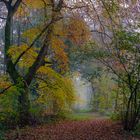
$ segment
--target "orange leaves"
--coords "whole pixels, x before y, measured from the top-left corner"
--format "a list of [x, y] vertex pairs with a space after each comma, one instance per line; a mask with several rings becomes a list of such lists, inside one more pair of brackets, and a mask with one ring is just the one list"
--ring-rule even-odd
[[90, 40], [90, 34], [91, 36], [89, 29], [84, 20], [77, 16], [75, 17], [71, 17], [68, 19], [64, 21], [65, 20], [60, 21], [56, 23], [53, 29], [53, 34], [51, 42], [52, 43], [51, 46], [53, 51], [55, 55], [55, 61], [56, 59], [58, 63], [61, 70], [65, 71], [68, 70], [68, 62], [69, 64], [68, 57], [66, 51], [67, 46], [64, 43], [65, 39], [66, 39], [70, 40], [73, 44], [77, 46], [85, 44], [86, 42]]
[[0, 80], [0, 89], [4, 89], [10, 86], [11, 84], [8, 82], [2, 80], [1, 82]]
[[66, 46], [63, 41], [55, 37], [53, 37], [52, 40], [52, 49], [55, 54], [55, 59], [58, 61], [60, 69], [63, 69], [61, 70], [66, 71], [68, 68], [68, 57], [66, 52], [65, 51]]
[[64, 43], [65, 38], [66, 40], [67, 34], [67, 30], [65, 28], [64, 21], [60, 21], [56, 23], [53, 29], [53, 35], [51, 39], [51, 48], [54, 54], [54, 59], [58, 62], [59, 66], [59, 70], [60, 68], [62, 73], [68, 70], [68, 58], [67, 54], [65, 50], [67, 47]]
[[88, 26], [87, 26], [85, 21], [77, 17], [73, 18], [70, 18], [70, 20], [67, 26], [68, 38], [70, 38], [74, 43], [79, 44], [79, 45], [84, 43], [90, 39], [90, 32]]
[[7, 88], [11, 85], [10, 81], [9, 81], [7, 76], [3, 75], [5, 76], [0, 76], [0, 91], [2, 89], [6, 89]]

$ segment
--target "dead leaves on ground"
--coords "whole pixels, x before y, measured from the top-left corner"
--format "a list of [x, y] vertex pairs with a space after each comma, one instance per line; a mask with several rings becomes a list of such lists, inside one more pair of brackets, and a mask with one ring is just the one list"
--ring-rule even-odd
[[[39, 126], [31, 128], [27, 128], [23, 130], [21, 130], [20, 134], [20, 138], [16, 138], [16, 140], [135, 140], [137, 139], [133, 138], [125, 133], [122, 128], [121, 125], [115, 123], [109, 120], [103, 120], [99, 120], [78, 121], [65, 121], [54, 124], [51, 124]], [[15, 140], [15, 138], [12, 138], [16, 135], [12, 132], [11, 134], [8, 134], [8, 140], [12, 140], [13, 139]]]

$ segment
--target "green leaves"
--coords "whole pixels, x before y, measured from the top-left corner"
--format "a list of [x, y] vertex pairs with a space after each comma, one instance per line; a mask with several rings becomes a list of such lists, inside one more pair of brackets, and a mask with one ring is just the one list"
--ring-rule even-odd
[[124, 31], [118, 31], [120, 32], [116, 32], [116, 36], [118, 40], [118, 48], [121, 50], [126, 50], [131, 52], [135, 52], [136, 50], [135, 44], [136, 45], [138, 45], [140, 42], [140, 34], [138, 33], [132, 32], [134, 33], [130, 32]]
[[18, 92], [16, 87], [14, 86], [13, 86], [8, 90], [6, 91], [4, 95], [0, 96], [0, 106], [1, 104], [0, 113], [0, 123], [6, 123], [8, 124], [4, 124], [10, 127], [14, 124], [15, 125], [17, 123], [18, 119], [18, 98], [19, 92]]

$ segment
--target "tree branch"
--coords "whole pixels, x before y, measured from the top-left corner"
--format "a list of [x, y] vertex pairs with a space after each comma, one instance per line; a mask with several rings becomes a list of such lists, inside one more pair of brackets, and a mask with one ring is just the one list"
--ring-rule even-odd
[[0, 19], [6, 20], [8, 18], [4, 17], [1, 17], [0, 15]]
[[34, 40], [31, 44], [26, 50], [21, 53], [17, 59], [14, 64], [16, 67], [16, 65], [24, 54], [33, 47], [36, 42], [45, 32], [50, 26], [53, 22], [52, 21], [46, 25], [40, 33]]
[[56, 8], [54, 6], [52, 9], [52, 18], [50, 24], [51, 22], [51, 26], [49, 26], [47, 32], [44, 45], [42, 47], [40, 50], [38, 55], [33, 65], [29, 68], [28, 72], [25, 77], [25, 79], [28, 85], [30, 85], [31, 82], [39, 67], [42, 66], [42, 65], [44, 61], [44, 59], [48, 52], [48, 49], [51, 43], [50, 44], [51, 38], [51, 37], [53, 30], [54, 23], [55, 23], [61, 19], [63, 18], [61, 17], [60, 16], [60, 11], [62, 7], [63, 1], [64, 0], [60, 0], [59, 3]]
[[0, 94], [4, 94], [4, 92], [5, 92], [10, 88], [15, 85], [11, 85], [1, 91]]
[[91, 30], [91, 32], [95, 32], [99, 34], [107, 36], [108, 38], [112, 40], [112, 37], [107, 34], [108, 33], [97, 31], [99, 30]]
[[17, 0], [14, 5], [13, 8], [15, 13], [16, 10], [17, 11], [18, 8], [22, 1], [23, 0]]
[[3, 2], [6, 6], [7, 8], [8, 4], [8, 1], [4, 0], [0, 0], [0, 2]]

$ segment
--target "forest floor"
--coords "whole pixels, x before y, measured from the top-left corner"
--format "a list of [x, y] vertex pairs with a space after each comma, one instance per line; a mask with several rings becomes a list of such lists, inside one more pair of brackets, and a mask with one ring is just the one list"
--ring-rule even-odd
[[[94, 119], [88, 118], [87, 120], [87, 115], [86, 113], [85, 117], [79, 118], [78, 117], [79, 120], [74, 119], [73, 121], [72, 119], [70, 120], [61, 121], [54, 123], [46, 124], [34, 127], [28, 127], [21, 130], [20, 130], [19, 134], [20, 134], [18, 139], [17, 137], [17, 131], [13, 131], [7, 135], [8, 140], [140, 140], [140, 139], [132, 137], [123, 130], [121, 125], [106, 118], [92, 118]], [[92, 115], [88, 115], [89, 116], [88, 117]], [[73, 118], [77, 116], [72, 117]], [[85, 115], [80, 115], [83, 116]]]

